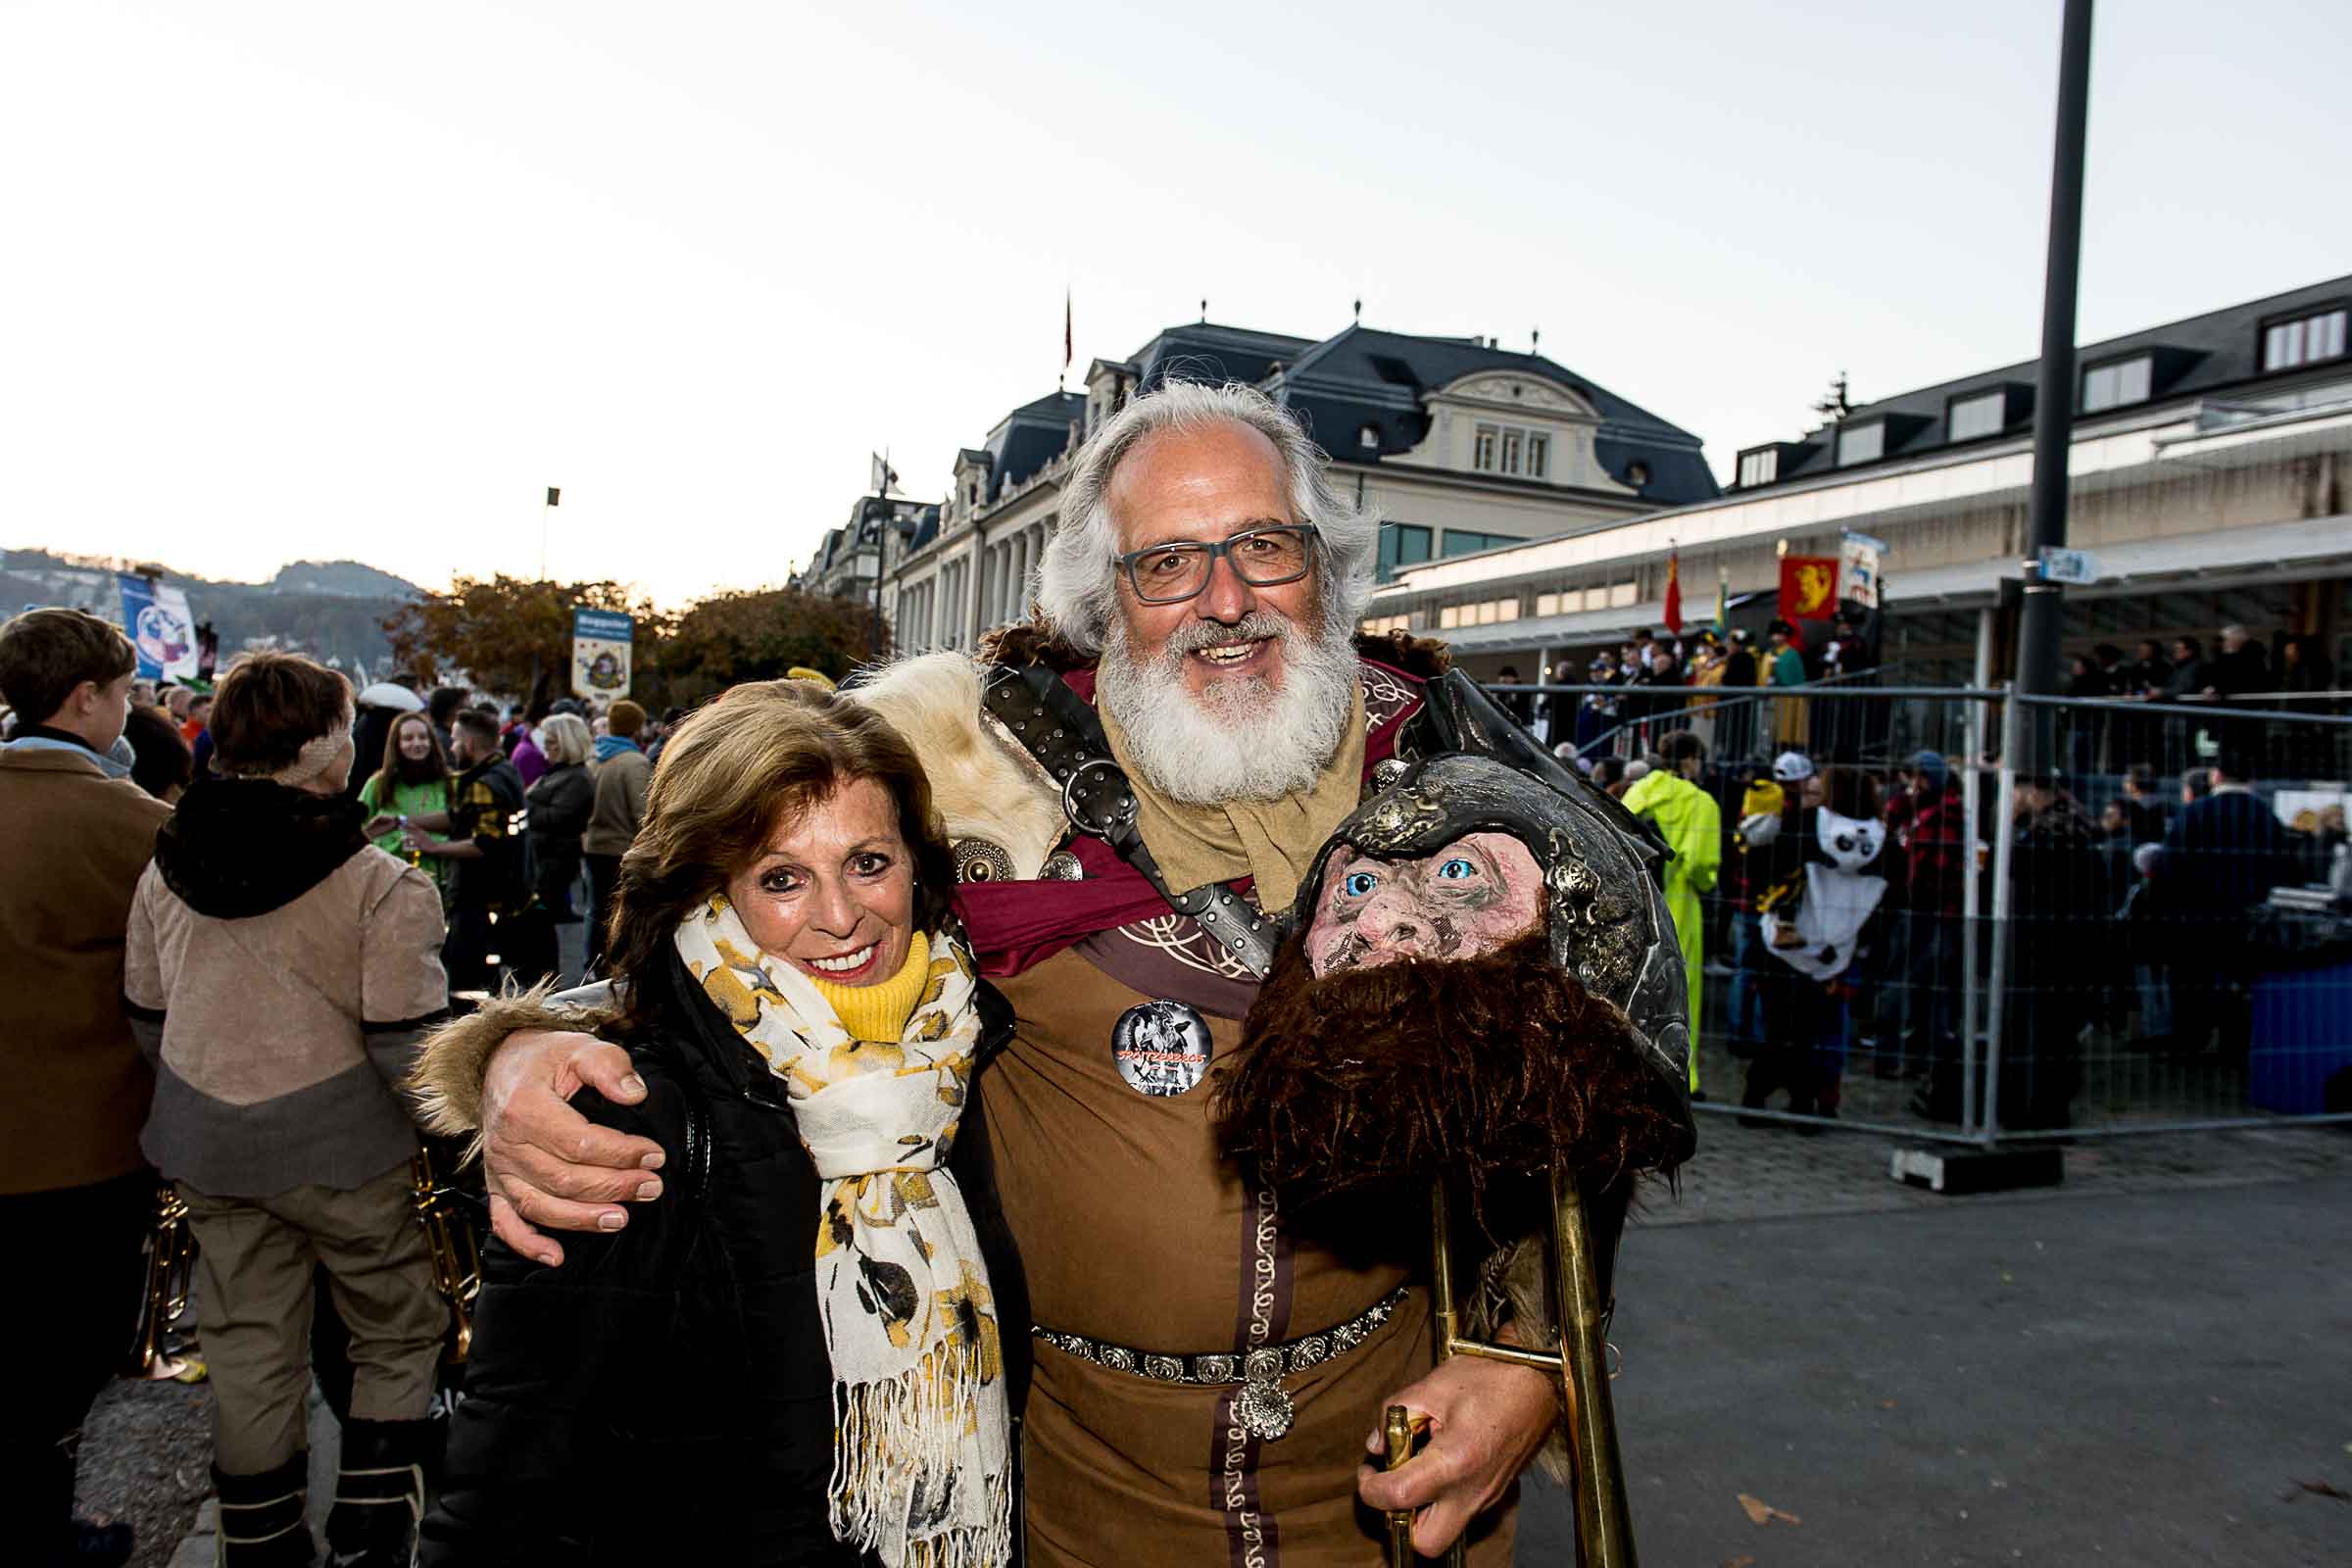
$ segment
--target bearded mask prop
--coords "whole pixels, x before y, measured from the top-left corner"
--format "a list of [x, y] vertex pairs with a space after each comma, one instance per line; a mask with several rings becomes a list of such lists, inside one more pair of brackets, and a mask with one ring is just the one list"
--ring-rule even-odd
[[1491, 758], [1449, 754], [1416, 764], [1344, 822], [1316, 859], [1292, 909], [1292, 929], [1247, 1021], [1241, 1063], [1219, 1086], [1223, 1146], [1249, 1161], [1292, 1208], [1379, 1185], [1424, 1191], [1435, 1178], [1461, 1176], [1478, 1202], [1492, 1174], [1546, 1170], [1556, 1154], [1606, 1184], [1631, 1169], [1673, 1169], [1694, 1144], [1686, 1092], [1688, 1040], [1680, 951], [1633, 831], [1587, 791], [1572, 795]]

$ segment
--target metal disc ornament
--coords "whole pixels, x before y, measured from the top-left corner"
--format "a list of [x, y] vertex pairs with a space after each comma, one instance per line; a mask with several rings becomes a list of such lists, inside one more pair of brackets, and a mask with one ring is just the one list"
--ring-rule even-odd
[[1242, 1426], [1253, 1436], [1264, 1442], [1277, 1441], [1287, 1434], [1293, 1424], [1295, 1408], [1292, 1398], [1278, 1384], [1268, 1381], [1252, 1381], [1245, 1384], [1235, 1400], [1235, 1412]]
[[1214, 1049], [1208, 1026], [1200, 1011], [1181, 1002], [1161, 999], [1145, 1002], [1124, 1011], [1114, 1025], [1111, 1046], [1113, 1062], [1121, 1077], [1136, 1091], [1151, 1098], [1171, 1098], [1185, 1094], [1198, 1086], [1205, 1075]]

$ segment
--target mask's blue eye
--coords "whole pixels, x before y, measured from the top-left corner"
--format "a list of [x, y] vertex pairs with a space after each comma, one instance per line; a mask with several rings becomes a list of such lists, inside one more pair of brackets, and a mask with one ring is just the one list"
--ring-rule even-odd
[[1368, 896], [1378, 884], [1378, 878], [1374, 873], [1359, 870], [1348, 873], [1346, 877], [1343, 885], [1346, 895], [1352, 898], [1360, 898]]
[[1473, 864], [1465, 858], [1456, 857], [1444, 862], [1438, 873], [1441, 879], [1468, 879], [1476, 874]]

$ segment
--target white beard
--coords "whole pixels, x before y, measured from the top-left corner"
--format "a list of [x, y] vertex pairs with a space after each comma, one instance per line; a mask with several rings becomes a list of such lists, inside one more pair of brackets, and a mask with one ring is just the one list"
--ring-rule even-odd
[[[1260, 610], [1233, 627], [1191, 621], [1170, 636], [1159, 657], [1148, 666], [1130, 657], [1124, 626], [1113, 621], [1099, 668], [1097, 694], [1124, 732], [1132, 760], [1155, 791], [1184, 805], [1213, 806], [1236, 800], [1271, 801], [1309, 790], [1338, 749], [1353, 710], [1357, 666], [1351, 637], [1344, 629], [1316, 638], [1287, 617]], [[1187, 685], [1185, 667], [1189, 651], [1211, 643], [1272, 637], [1281, 647], [1283, 677], [1279, 688], [1260, 674], [1215, 679], [1198, 696]]]

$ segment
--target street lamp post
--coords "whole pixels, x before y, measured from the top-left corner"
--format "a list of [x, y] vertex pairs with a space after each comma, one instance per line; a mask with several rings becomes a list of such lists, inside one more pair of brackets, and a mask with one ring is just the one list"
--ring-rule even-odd
[[[2064, 616], [2063, 585], [2044, 574], [2045, 552], [2066, 546], [2071, 434], [2076, 398], [2075, 349], [2092, 9], [2092, 0], [2065, 0], [2045, 273], [2044, 317], [2034, 416], [2034, 453], [2015, 690], [2022, 695], [2048, 695], [2056, 691]], [[2029, 772], [2050, 772], [2056, 763], [2054, 713], [2046, 705], [2034, 705], [2022, 715], [2020, 757], [2004, 760]]]

